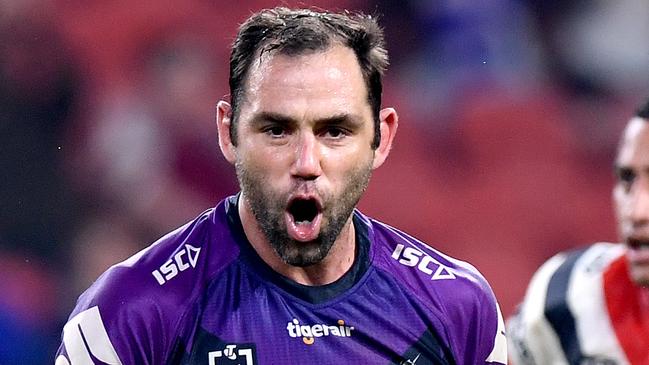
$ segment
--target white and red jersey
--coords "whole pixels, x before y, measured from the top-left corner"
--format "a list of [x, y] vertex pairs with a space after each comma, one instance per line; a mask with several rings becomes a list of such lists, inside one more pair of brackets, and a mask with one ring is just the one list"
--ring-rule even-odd
[[621, 244], [598, 243], [583, 249], [557, 254], [541, 266], [532, 279], [523, 302], [516, 313], [507, 323], [511, 364], [520, 365], [600, 364], [613, 365], [629, 364], [634, 365], [649, 364], [649, 318], [648, 289], [639, 287], [631, 281], [625, 256], [625, 246]]

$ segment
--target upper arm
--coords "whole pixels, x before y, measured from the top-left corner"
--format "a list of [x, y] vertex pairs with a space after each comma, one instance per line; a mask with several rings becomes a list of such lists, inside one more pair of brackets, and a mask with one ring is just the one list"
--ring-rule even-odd
[[486, 281], [478, 273], [472, 274], [463, 273], [457, 279], [448, 281], [445, 285], [449, 285], [449, 290], [443, 290], [446, 295], [443, 316], [451, 346], [457, 364], [507, 364], [507, 343], [504, 322], [494, 294]]
[[464, 316], [467, 323], [467, 328], [473, 329], [467, 333], [459, 333], [460, 336], [466, 336], [465, 350], [463, 355], [465, 364], [507, 364], [507, 341], [505, 333], [505, 326], [500, 309], [493, 293], [487, 283], [483, 281], [469, 302], [464, 305], [468, 306], [472, 306], [472, 316]]
[[95, 358], [103, 363], [113, 365], [120, 365], [125, 364], [121, 360], [109, 336], [105, 325], [102, 319], [98, 306], [93, 306], [74, 315], [64, 327], [63, 331], [62, 342], [56, 357], [56, 365], [75, 364], [93, 364]]
[[515, 315], [508, 320], [507, 324], [510, 358], [512, 364], [521, 365], [539, 365], [549, 363], [567, 363], [558, 337], [545, 316], [545, 308], [549, 282], [553, 275], [565, 260], [565, 256], [558, 255], [546, 262], [534, 275], [527, 290], [524, 301], [519, 307]]
[[129, 279], [125, 275], [106, 275], [81, 296], [75, 309], [63, 329], [62, 340], [56, 359], [56, 365], [92, 364], [99, 362], [114, 365], [141, 364], [157, 364], [164, 363], [177, 336], [173, 317], [166, 315], [159, 295], [149, 288], [143, 287], [135, 290], [127, 285]]

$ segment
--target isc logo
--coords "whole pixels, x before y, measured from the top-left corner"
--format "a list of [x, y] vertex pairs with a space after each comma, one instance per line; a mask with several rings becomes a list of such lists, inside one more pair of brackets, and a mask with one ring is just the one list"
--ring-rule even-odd
[[455, 275], [445, 266], [429, 255], [414, 247], [406, 247], [402, 244], [398, 244], [392, 254], [392, 257], [400, 263], [406, 266], [412, 267], [416, 266], [419, 271], [431, 276], [431, 280], [448, 279], [455, 279]]
[[180, 272], [184, 271], [190, 267], [194, 268], [196, 264], [201, 248], [197, 248], [185, 243], [185, 249], [178, 252], [170, 259], [165, 262], [159, 269], [153, 271], [152, 274], [160, 285], [162, 285], [176, 276]]

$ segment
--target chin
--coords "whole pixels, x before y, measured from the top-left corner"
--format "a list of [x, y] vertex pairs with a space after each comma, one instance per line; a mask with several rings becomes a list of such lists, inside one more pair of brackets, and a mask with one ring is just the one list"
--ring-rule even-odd
[[649, 271], [646, 267], [640, 268], [635, 268], [631, 267], [630, 273], [631, 279], [636, 285], [645, 287], [649, 287]]

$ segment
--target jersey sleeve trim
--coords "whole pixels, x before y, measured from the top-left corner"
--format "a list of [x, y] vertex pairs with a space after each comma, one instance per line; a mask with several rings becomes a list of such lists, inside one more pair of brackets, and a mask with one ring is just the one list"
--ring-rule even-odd
[[[63, 332], [63, 342], [71, 364], [94, 364], [97, 360], [104, 364], [113, 365], [123, 365], [108, 335], [97, 306], [94, 306], [74, 316], [64, 327]], [[63, 360], [56, 359], [58, 362]]]
[[614, 338], [603, 298], [602, 275], [610, 263], [623, 253], [621, 245], [601, 242], [578, 250], [559, 253], [544, 263], [533, 276], [522, 304], [507, 324], [511, 363], [519, 365], [539, 365], [553, 363], [580, 363], [584, 361], [614, 361], [624, 364], [624, 355], [617, 350], [618, 346]]
[[582, 356], [574, 317], [568, 306], [567, 300], [570, 277], [577, 261], [583, 254], [587, 250], [584, 249], [570, 253], [550, 278], [548, 285], [547, 294], [544, 307], [544, 313], [550, 325], [558, 336], [561, 346], [566, 357], [570, 363], [578, 363]]

